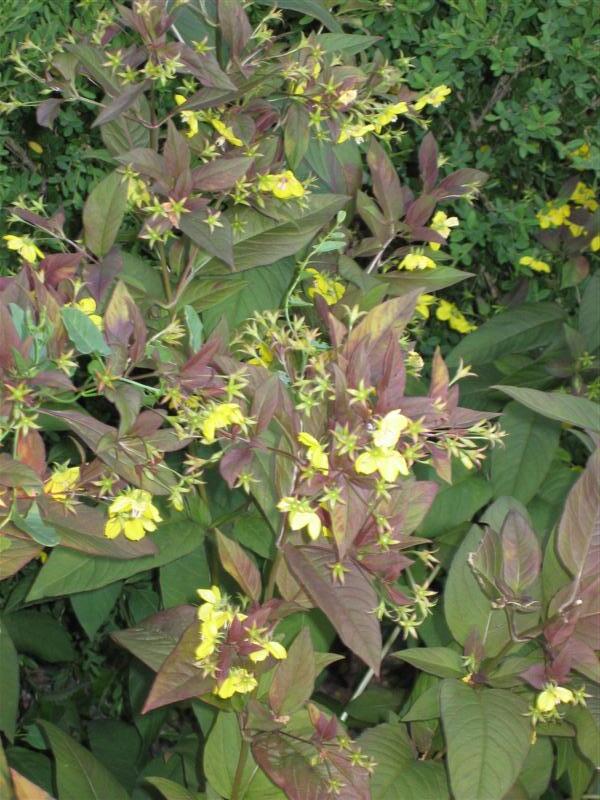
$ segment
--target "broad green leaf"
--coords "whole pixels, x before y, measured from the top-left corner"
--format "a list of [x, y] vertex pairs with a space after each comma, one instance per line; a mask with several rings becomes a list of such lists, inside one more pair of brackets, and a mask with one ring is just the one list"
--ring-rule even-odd
[[136, 728], [132, 725], [117, 719], [97, 719], [90, 722], [87, 728], [90, 746], [92, 753], [122, 784], [128, 791], [132, 791], [136, 782], [137, 774], [136, 764], [141, 750], [141, 740]]
[[321, 0], [257, 0], [258, 4], [271, 6], [287, 10], [291, 10], [318, 20], [331, 31], [336, 32], [341, 31], [341, 26], [335, 18], [330, 12], [326, 3]]
[[25, 517], [13, 515], [13, 524], [30, 535], [33, 540], [44, 547], [54, 547], [60, 542], [61, 538], [59, 534], [54, 527], [43, 520], [40, 514], [39, 507], [35, 501], [31, 506]]
[[202, 315], [205, 326], [209, 332], [213, 330], [221, 319], [225, 318], [231, 328], [235, 328], [247, 318], [258, 312], [268, 310], [274, 310], [280, 307], [293, 278], [295, 266], [292, 259], [288, 258], [264, 267], [253, 268], [230, 280], [241, 288], [233, 297], [229, 296], [206, 309]]
[[157, 554], [127, 561], [118, 560], [102, 557], [91, 557], [85, 554], [57, 547], [53, 551], [38, 575], [27, 597], [28, 602], [45, 598], [92, 590], [147, 570], [162, 566], [193, 551], [202, 540], [204, 533], [197, 523], [184, 519], [180, 521], [162, 525], [156, 534], [153, 534], [153, 540], [159, 549]]
[[577, 748], [581, 755], [587, 759], [591, 765], [597, 768], [600, 766], [600, 730], [592, 714], [588, 708], [581, 706], [568, 707], [565, 718], [575, 729], [575, 740]]
[[226, 263], [229, 267], [233, 268], [232, 232], [229, 220], [224, 217], [220, 226], [212, 230], [206, 222], [206, 213], [202, 210], [182, 215], [179, 225], [180, 229], [199, 247], [210, 255]]
[[115, 241], [124, 217], [127, 206], [127, 183], [119, 173], [113, 172], [106, 177], [96, 185], [86, 200], [83, 210], [83, 215], [84, 238], [86, 246], [98, 257], [103, 257], [109, 252]]
[[506, 407], [501, 419], [501, 426], [507, 435], [503, 442], [504, 446], [495, 447], [491, 453], [491, 480], [495, 497], [511, 496], [526, 504], [532, 499], [544, 481], [559, 445], [560, 426], [523, 407], [517, 403], [511, 402]]
[[531, 746], [519, 776], [519, 782], [525, 789], [530, 800], [538, 800], [543, 794], [547, 788], [551, 778], [554, 756], [552, 745], [549, 738], [540, 736], [535, 744]]
[[381, 37], [358, 34], [334, 33], [324, 33], [316, 36], [316, 42], [323, 48], [324, 52], [331, 53], [338, 53], [342, 52], [347, 55], [354, 55], [368, 48], [380, 40]]
[[420, 695], [401, 718], [403, 722], [418, 721], [436, 719], [440, 717], [440, 703], [439, 696], [440, 682], [438, 681], [435, 685], [431, 686]]
[[441, 686], [441, 708], [443, 725], [448, 753], [448, 767], [453, 796], [457, 800], [474, 800], [479, 797], [488, 800], [501, 800], [515, 782], [523, 766], [530, 747], [530, 722], [527, 716], [527, 701], [509, 691], [490, 689], [475, 689], [457, 680], [447, 679]]
[[504, 610], [493, 609], [490, 601], [484, 594], [471, 570], [467, 560], [469, 553], [475, 552], [483, 536], [481, 528], [473, 526], [456, 553], [451, 565], [445, 587], [444, 600], [445, 615], [449, 628], [457, 642], [464, 644], [472, 630], [476, 630], [483, 641], [488, 657], [497, 654], [510, 639]]
[[52, 615], [32, 609], [24, 609], [4, 616], [3, 621], [17, 651], [51, 663], [74, 660], [77, 655], [66, 627]]
[[165, 778], [159, 777], [148, 777], [144, 781], [157, 789], [166, 800], [196, 800], [197, 796], [183, 786]]
[[[234, 713], [220, 712], [211, 730], [204, 749], [204, 771], [207, 779], [213, 788], [224, 798], [230, 798], [241, 746], [241, 736], [237, 718]], [[241, 789], [238, 796], [240, 800], [284, 800], [284, 795], [257, 766], [251, 754], [249, 754], [242, 774]]]
[[431, 292], [447, 288], [469, 278], [474, 274], [443, 265], [439, 265], [433, 270], [428, 270], [420, 272], [391, 272], [385, 274], [385, 281], [389, 288], [389, 295], [399, 295], [404, 294], [416, 288], [420, 288], [424, 292]]
[[80, 354], [91, 354], [110, 355], [112, 351], [106, 342], [102, 333], [84, 312], [75, 307], [63, 307], [61, 313], [63, 322], [67, 331], [69, 338]]
[[600, 275], [597, 271], [589, 280], [586, 284], [579, 311], [579, 330], [585, 340], [587, 348], [590, 353], [596, 352], [600, 346], [600, 316], [598, 313], [598, 300], [600, 296]]
[[206, 551], [203, 544], [190, 553], [167, 564], [160, 568], [159, 579], [163, 607], [167, 609], [181, 604], [190, 603], [199, 601], [195, 590], [210, 585], [210, 574]]
[[494, 387], [529, 408], [547, 417], [595, 432], [600, 434], [600, 405], [585, 398], [557, 392], [543, 392], [536, 389], [502, 385]]
[[534, 304], [523, 304], [515, 309], [506, 311], [490, 319], [474, 332], [466, 336], [452, 351], [447, 359], [448, 366], [453, 367], [457, 366], [461, 358], [468, 364], [487, 364], [504, 354], [520, 353], [549, 344], [555, 340], [557, 327], [564, 320], [564, 311], [557, 305], [549, 303], [538, 303]]
[[282, 216], [275, 219], [251, 209], [243, 208], [234, 212], [238, 223], [235, 229], [233, 250], [235, 267], [238, 272], [271, 264], [289, 256], [295, 256], [302, 248], [308, 244], [323, 226], [327, 224], [348, 201], [347, 196], [330, 194], [315, 194], [310, 196], [306, 208], [282, 209]]
[[93, 639], [99, 629], [109, 616], [121, 592], [122, 582], [118, 581], [97, 589], [70, 595], [70, 601], [76, 617], [89, 639]]
[[17, 653], [4, 622], [0, 619], [0, 694], [1, 698], [0, 707], [0, 729], [12, 743], [14, 739], [19, 699], [19, 669]]
[[453, 677], [462, 678], [466, 673], [461, 655], [454, 650], [444, 647], [415, 647], [399, 651], [391, 654], [397, 658], [410, 664], [418, 669], [437, 676], [445, 678]]
[[106, 768], [86, 749], [56, 726], [42, 719], [39, 723], [47, 737], [56, 761], [56, 782], [60, 800], [109, 800], [128, 800], [127, 792]]
[[183, 308], [188, 334], [189, 347], [193, 355], [195, 353], [201, 348], [203, 341], [203, 327], [202, 322], [197, 312], [192, 306], [187, 305]]
[[406, 726], [401, 724], [384, 723], [366, 731], [359, 739], [360, 748], [377, 762], [370, 783], [372, 800], [449, 800], [449, 795], [445, 771], [441, 763], [418, 760], [415, 748], [408, 735]]
[[450, 530], [471, 519], [492, 498], [492, 490], [490, 484], [481, 476], [468, 472], [458, 479], [451, 485], [444, 485], [436, 496], [426, 517], [419, 531], [419, 535], [429, 538], [441, 537]]

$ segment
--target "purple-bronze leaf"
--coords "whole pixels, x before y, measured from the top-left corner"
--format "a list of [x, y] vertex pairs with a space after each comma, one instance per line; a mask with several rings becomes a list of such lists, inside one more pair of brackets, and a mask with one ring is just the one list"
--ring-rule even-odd
[[423, 183], [423, 190], [426, 194], [433, 189], [437, 180], [438, 172], [438, 152], [436, 140], [432, 134], [428, 133], [424, 138], [419, 149], [419, 154], [418, 154], [421, 179]]
[[388, 222], [396, 221], [403, 215], [404, 205], [401, 186], [396, 170], [387, 154], [374, 137], [372, 137], [367, 156], [367, 161], [371, 172], [373, 187], [373, 191], [378, 202], [385, 214]]
[[517, 597], [523, 594], [523, 591], [533, 584], [539, 575], [542, 557], [541, 550], [535, 534], [524, 517], [516, 511], [510, 511], [505, 520], [501, 531], [502, 573], [503, 581]]
[[183, 632], [188, 629], [196, 617], [196, 610], [194, 606], [188, 605], [182, 605], [158, 613], [143, 620], [136, 626], [132, 628], [112, 633], [111, 638], [139, 659], [156, 673], [167, 658], [175, 648]]
[[589, 459], [586, 468], [569, 493], [559, 527], [557, 539], [557, 548], [561, 561], [578, 583], [588, 577], [598, 574], [600, 565], [600, 450], [596, 450]]
[[334, 582], [330, 567], [337, 560], [335, 554], [330, 549], [319, 546], [307, 546], [297, 547], [287, 544], [283, 550], [287, 563], [295, 577], [317, 606], [323, 611], [335, 628], [344, 643], [379, 675], [382, 643], [380, 627], [374, 612], [378, 604], [377, 595], [362, 569], [353, 561], [344, 562], [344, 566], [348, 571], [344, 573], [344, 583]]
[[310, 698], [313, 692], [316, 675], [315, 657], [310, 633], [308, 628], [303, 628], [289, 648], [287, 658], [277, 665], [269, 691], [269, 703], [274, 713], [278, 716], [290, 714], [302, 707]]
[[259, 601], [262, 589], [262, 584], [260, 574], [255, 563], [240, 545], [217, 530], [216, 537], [220, 561], [222, 566], [234, 579], [248, 597], [257, 602]]

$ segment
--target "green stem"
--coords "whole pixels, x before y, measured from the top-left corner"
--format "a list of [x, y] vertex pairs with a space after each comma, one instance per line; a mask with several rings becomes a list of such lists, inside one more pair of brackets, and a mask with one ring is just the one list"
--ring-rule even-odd
[[241, 795], [243, 773], [249, 753], [249, 744], [243, 737], [242, 739], [241, 746], [231, 791], [231, 800], [241, 800], [242, 794]]
[[278, 550], [270, 570], [267, 584], [265, 589], [264, 602], [271, 600], [273, 598], [277, 572], [283, 557], [282, 551]]

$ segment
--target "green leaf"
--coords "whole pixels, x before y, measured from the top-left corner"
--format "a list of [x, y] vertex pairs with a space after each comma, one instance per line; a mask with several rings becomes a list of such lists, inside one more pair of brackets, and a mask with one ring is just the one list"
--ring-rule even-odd
[[56, 726], [45, 720], [38, 721], [47, 737], [56, 761], [56, 782], [60, 800], [108, 800], [129, 800], [126, 791], [107, 769], [87, 750]]
[[196, 523], [186, 519], [179, 522], [163, 524], [152, 539], [159, 548], [158, 554], [128, 561], [124, 561], [101, 557], [94, 558], [84, 554], [59, 547], [55, 548], [39, 573], [27, 597], [29, 602], [45, 598], [71, 594], [99, 588], [144, 571], [162, 566], [193, 551], [202, 540], [204, 533]]
[[88, 734], [90, 746], [93, 754], [123, 785], [128, 791], [132, 790], [136, 782], [137, 774], [136, 763], [140, 754], [142, 742], [136, 728], [132, 725], [116, 719], [100, 719], [91, 721], [88, 726]]
[[318, 20], [331, 31], [335, 32], [342, 31], [341, 26], [330, 12], [325, 3], [320, 0], [257, 0], [259, 5], [266, 5], [287, 10], [291, 10]]
[[419, 272], [408, 272], [386, 273], [384, 280], [389, 287], [389, 295], [396, 295], [404, 294], [416, 288], [420, 288], [425, 292], [431, 292], [447, 288], [469, 278], [474, 274], [439, 264], [435, 269]]
[[203, 342], [203, 327], [201, 319], [195, 309], [191, 306], [185, 305], [183, 309], [188, 333], [189, 346], [192, 354], [196, 353], [201, 347]]
[[0, 619], [0, 694], [1, 698], [0, 707], [0, 729], [12, 743], [14, 738], [18, 711], [19, 695], [19, 669], [17, 653], [4, 622]]
[[439, 693], [440, 685], [439, 680], [435, 685], [431, 686], [424, 691], [412, 704], [409, 709], [402, 717], [402, 722], [418, 721], [436, 719], [440, 717], [440, 706]]
[[94, 638], [96, 633], [109, 616], [121, 592], [122, 582], [118, 581], [94, 590], [73, 594], [69, 597], [74, 612], [81, 626], [90, 640]]
[[360, 749], [377, 761], [370, 783], [372, 800], [450, 800], [444, 767], [441, 763], [417, 760], [416, 751], [408, 735], [405, 725], [389, 723], [383, 723], [365, 732], [359, 739]]
[[550, 783], [554, 760], [552, 745], [549, 738], [540, 736], [535, 744], [531, 746], [520, 773], [518, 783], [524, 788], [529, 800], [538, 800], [544, 793]]
[[596, 352], [600, 346], [600, 316], [598, 313], [598, 299], [600, 295], [600, 275], [596, 272], [589, 280], [586, 284], [579, 311], [579, 330], [585, 340], [587, 348], [590, 353]]
[[171, 562], [160, 568], [159, 579], [162, 601], [165, 609], [179, 605], [198, 601], [196, 589], [210, 585], [210, 572], [204, 544], [186, 555]]
[[415, 647], [393, 653], [393, 656], [412, 665], [418, 669], [443, 678], [462, 678], [466, 673], [461, 655], [457, 652], [445, 647]]
[[569, 707], [565, 716], [566, 721], [573, 725], [575, 729], [575, 740], [577, 748], [581, 755], [587, 759], [594, 768], [600, 766], [600, 730], [592, 714], [588, 708], [581, 706]]
[[33, 609], [24, 609], [4, 616], [3, 621], [17, 651], [51, 663], [74, 660], [77, 655], [66, 627], [53, 616]]
[[109, 252], [115, 241], [124, 217], [127, 206], [127, 183], [119, 173], [113, 172], [97, 184], [88, 197], [83, 208], [83, 214], [84, 240], [87, 247], [98, 257], [103, 257]]
[[[236, 714], [224, 712], [220, 712], [209, 735], [204, 750], [204, 771], [207, 779], [213, 788], [224, 798], [230, 798], [241, 746], [241, 736]], [[239, 800], [284, 800], [284, 795], [257, 766], [252, 756], [248, 755], [243, 772], [238, 796]]]
[[447, 359], [448, 367], [456, 367], [461, 359], [468, 364], [487, 364], [501, 355], [511, 353], [521, 353], [534, 348], [542, 347], [555, 341], [557, 326], [564, 320], [564, 311], [557, 305], [549, 303], [538, 303], [534, 304], [524, 304], [513, 310], [507, 311], [491, 318], [476, 331], [465, 337], [451, 352]]
[[143, 620], [135, 627], [110, 634], [112, 639], [139, 659], [154, 672], [158, 671], [167, 658], [175, 648], [181, 636], [190, 626], [196, 617], [196, 610], [194, 606], [187, 605], [171, 608], [153, 615]]
[[517, 403], [512, 402], [507, 405], [501, 419], [501, 426], [507, 435], [504, 441], [504, 446], [493, 448], [491, 455], [491, 480], [496, 498], [503, 496], [511, 496], [526, 504], [532, 499], [544, 481], [559, 445], [560, 427], [557, 423], [549, 421]]
[[585, 398], [557, 392], [544, 392], [534, 389], [502, 385], [493, 386], [527, 407], [547, 417], [595, 432], [600, 434], [600, 405]]
[[464, 644], [472, 630], [477, 630], [483, 642], [488, 656], [495, 656], [510, 638], [505, 615], [501, 609], [492, 609], [490, 601], [483, 593], [467, 561], [469, 553], [476, 551], [483, 534], [482, 529], [474, 525], [465, 538], [455, 555], [450, 568], [446, 583], [444, 598], [445, 615], [449, 628], [457, 642]]
[[197, 796], [183, 786], [165, 778], [159, 777], [147, 777], [144, 781], [157, 789], [166, 800], [196, 800]]
[[343, 52], [346, 55], [354, 55], [366, 49], [381, 40], [381, 37], [358, 34], [334, 33], [319, 34], [315, 38], [317, 44], [321, 46], [324, 52], [329, 53], [339, 53]]
[[443, 726], [448, 752], [448, 767], [453, 796], [457, 800], [473, 800], [478, 797], [487, 800], [501, 800], [517, 779], [530, 748], [530, 722], [527, 716], [527, 701], [509, 691], [490, 689], [475, 689], [459, 681], [448, 679], [441, 686], [441, 706]]
[[62, 319], [68, 334], [69, 338], [80, 354], [91, 354], [110, 355], [112, 351], [106, 342], [102, 333], [84, 312], [77, 308], [73, 307], [63, 307], [61, 311]]
[[464, 476], [460, 477], [450, 486], [444, 485], [436, 496], [430, 509], [419, 531], [420, 535], [429, 538], [433, 538], [441, 536], [450, 530], [471, 519], [492, 498], [492, 489], [488, 481], [481, 476], [467, 472]]
[[33, 502], [25, 518], [14, 514], [12, 520], [15, 526], [29, 534], [35, 542], [45, 547], [53, 547], [60, 543], [61, 537], [54, 527], [43, 520], [40, 514], [39, 508], [36, 502]]

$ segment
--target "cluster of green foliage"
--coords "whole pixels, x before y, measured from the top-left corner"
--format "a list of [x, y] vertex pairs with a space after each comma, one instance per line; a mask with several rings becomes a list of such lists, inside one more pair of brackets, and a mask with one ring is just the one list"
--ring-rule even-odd
[[7, 141], [13, 158], [2, 180], [12, 206], [4, 221], [0, 299], [0, 794], [8, 800], [326, 800], [577, 800], [597, 793], [600, 507], [599, 411], [600, 277], [595, 270], [600, 245], [593, 131], [593, 5], [572, 1], [431, 3], [202, 0], [48, 5], [31, 1], [12, 15], [15, 29], [44, 15], [49, 26], [35, 26], [39, 49], [23, 47], [5, 69]]

